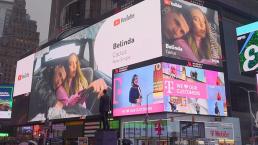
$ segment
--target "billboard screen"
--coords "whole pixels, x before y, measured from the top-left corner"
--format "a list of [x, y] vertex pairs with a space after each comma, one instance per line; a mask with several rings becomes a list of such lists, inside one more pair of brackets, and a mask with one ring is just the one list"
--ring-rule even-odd
[[212, 115], [221, 116], [227, 116], [227, 110], [225, 89], [224, 74], [221, 72], [214, 71], [167, 63], [163, 63], [165, 62], [125, 71], [118, 69], [114, 70], [113, 87], [113, 116], [120, 116], [151, 113], [162, 112], [174, 112], [192, 114]]
[[114, 74], [113, 83], [113, 116], [120, 116], [140, 114], [160, 112], [164, 112], [164, 108], [162, 88], [162, 74], [161, 63], [156, 64], [127, 71], [120, 73]]
[[[160, 18], [160, 5], [159, 1], [153, 0], [144, 1], [102, 21], [96, 24], [82, 30], [44, 49], [35, 54], [32, 87], [30, 98], [29, 120], [34, 121], [45, 120], [44, 112], [49, 105], [48, 116], [51, 119], [57, 119], [74, 117], [78, 117], [82, 115], [94, 115], [98, 114], [98, 93], [93, 93], [98, 89], [103, 90], [106, 86], [111, 93], [112, 80], [111, 82], [112, 73], [112, 69], [131, 64], [136, 63], [158, 57], [162, 55], [161, 43]], [[89, 95], [85, 97], [80, 96], [81, 90], [85, 90]], [[70, 79], [72, 72], [75, 68], [81, 70], [76, 70], [74, 79]], [[63, 86], [62, 91], [58, 90], [58, 86]], [[63, 96], [67, 94], [66, 99], [57, 96]], [[146, 15], [152, 15], [152, 17], [146, 18]], [[70, 63], [72, 58], [76, 63]], [[76, 107], [70, 107], [69, 103]], [[71, 102], [67, 102], [72, 97]], [[95, 90], [92, 93], [92, 87]]]
[[15, 77], [14, 92], [14, 97], [20, 95], [28, 93], [31, 91], [31, 87], [32, 77], [33, 68], [34, 56], [36, 54], [34, 54], [27, 56], [28, 57], [22, 59], [17, 62], [16, 73]]
[[90, 61], [92, 55], [90, 55], [86, 49], [90, 49], [85, 45], [91, 45], [91, 41], [86, 39], [78, 39], [76, 38], [72, 40], [64, 40], [59, 42], [36, 53], [34, 64], [35, 65], [33, 73], [32, 90], [30, 95], [29, 112], [28, 117], [30, 121], [36, 121], [45, 120], [45, 113], [47, 109], [48, 119], [58, 119], [94, 115], [98, 115], [98, 109], [99, 99], [103, 90], [108, 88], [108, 92], [111, 92], [111, 79], [106, 75], [97, 70], [94, 70]]
[[165, 111], [175, 112], [179, 112], [193, 114], [213, 115], [222, 116], [227, 116], [226, 96], [225, 91], [224, 74], [221, 72], [213, 71], [185, 66], [166, 63], [163, 63], [163, 76], [165, 107]]
[[162, 39], [163, 55], [177, 59], [190, 61], [208, 65], [217, 66], [222, 66], [222, 56], [220, 40], [220, 31], [219, 26], [218, 11], [208, 8], [191, 3], [183, 0], [162, 0], [162, 6], [161, 10], [162, 18], [161, 16], [162, 24]]
[[11, 118], [12, 104], [13, 100], [12, 102], [13, 92], [13, 86], [9, 85], [0, 85], [0, 119], [9, 119]]
[[239, 54], [240, 64], [240, 71], [243, 72], [247, 72], [254, 71], [258, 70], [258, 22], [254, 22], [256, 23], [253, 23], [239, 27], [236, 29], [238, 45]]

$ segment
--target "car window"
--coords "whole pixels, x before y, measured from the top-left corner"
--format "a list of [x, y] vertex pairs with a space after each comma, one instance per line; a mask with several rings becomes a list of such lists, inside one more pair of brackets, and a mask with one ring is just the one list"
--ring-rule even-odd
[[[73, 53], [77, 54], [78, 55], [80, 51], [80, 45], [77, 45], [74, 43], [71, 44], [63, 45], [54, 49], [50, 50], [50, 51], [45, 57], [45, 62], [47, 62], [55, 59], [64, 57], [68, 56]], [[68, 49], [71, 48], [73, 49]]]
[[90, 55], [89, 48], [90, 50], [89, 46], [89, 43], [86, 43], [84, 53], [84, 59], [89, 62], [90, 62]]
[[41, 58], [37, 58], [35, 64], [34, 72], [38, 71], [39, 67], [40, 69], [41, 63]]

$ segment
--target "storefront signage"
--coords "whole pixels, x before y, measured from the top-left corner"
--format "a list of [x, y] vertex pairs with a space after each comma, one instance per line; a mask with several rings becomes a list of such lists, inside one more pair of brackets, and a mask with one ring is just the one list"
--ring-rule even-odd
[[234, 139], [234, 135], [233, 124], [229, 123], [214, 123], [208, 122], [206, 123], [205, 124], [205, 137], [209, 139]]

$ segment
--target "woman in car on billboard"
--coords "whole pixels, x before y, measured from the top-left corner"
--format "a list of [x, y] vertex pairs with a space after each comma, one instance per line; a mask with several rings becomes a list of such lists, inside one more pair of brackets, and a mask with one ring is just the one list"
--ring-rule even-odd
[[[74, 114], [78, 114], [85, 115], [85, 110], [83, 111], [79, 108], [81, 107], [86, 108], [85, 99], [86, 99], [82, 94], [83, 91], [88, 89], [91, 88], [96, 92], [98, 93], [98, 98], [101, 96], [104, 89], [107, 89], [107, 85], [103, 79], [99, 79], [94, 81], [89, 84], [81, 70], [80, 63], [78, 58], [76, 54], [72, 53], [69, 57], [68, 62], [68, 67], [67, 74], [64, 68], [64, 66], [58, 65], [55, 68], [53, 81], [54, 85], [54, 88], [56, 92], [57, 102], [55, 106], [56, 110], [58, 107], [59, 109], [64, 108], [65, 112], [67, 113]], [[54, 113], [53, 110], [52, 113]]]

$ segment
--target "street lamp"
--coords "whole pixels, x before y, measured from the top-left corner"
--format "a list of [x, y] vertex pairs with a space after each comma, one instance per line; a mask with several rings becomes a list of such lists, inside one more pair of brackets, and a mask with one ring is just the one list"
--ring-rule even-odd
[[148, 115], [149, 111], [148, 113], [149, 102], [148, 101], [149, 95], [153, 94], [153, 92], [149, 92], [147, 95], [147, 108], [145, 117], [145, 121], [144, 119], [146, 125], [145, 130], [145, 135], [146, 145], [148, 145], [148, 125], [149, 113]]
[[[251, 98], [250, 93], [255, 93], [256, 95], [256, 91], [252, 90], [247, 90], [249, 89], [242, 87], [238, 87], [240, 88], [246, 92], [247, 92], [248, 96], [248, 102], [250, 115], [251, 121], [251, 133], [252, 139], [254, 137], [254, 133], [253, 129], [254, 123], [253, 125], [252, 117], [255, 121], [256, 119], [256, 118], [254, 114], [253, 113], [252, 109]], [[256, 144], [254, 139], [253, 145], [255, 145]]]

